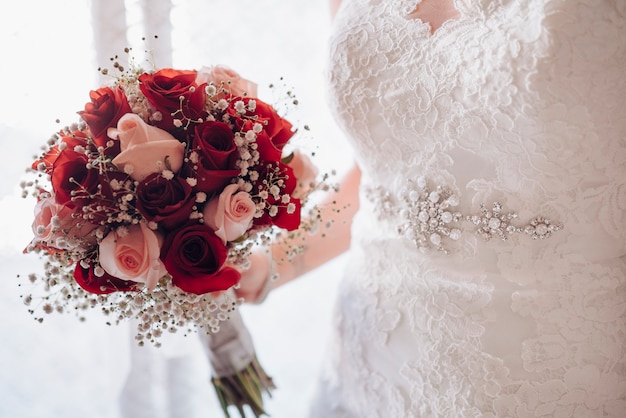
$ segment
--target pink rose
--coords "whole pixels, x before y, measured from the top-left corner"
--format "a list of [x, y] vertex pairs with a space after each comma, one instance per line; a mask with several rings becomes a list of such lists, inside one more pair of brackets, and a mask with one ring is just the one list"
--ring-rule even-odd
[[166, 131], [147, 124], [138, 115], [130, 113], [123, 116], [119, 121], [116, 128], [108, 128], [108, 137], [120, 140], [121, 152], [112, 161], [119, 169], [125, 171], [135, 180], [141, 180], [150, 174], [160, 172], [167, 169], [175, 173], [179, 171], [183, 163], [184, 145]]
[[206, 224], [210, 226], [218, 237], [225, 243], [234, 240], [240, 237], [250, 228], [255, 212], [256, 207], [251, 197], [247, 192], [239, 191], [237, 184], [232, 184], [225, 187], [220, 196], [208, 202], [203, 211], [203, 216]]
[[254, 83], [241, 77], [238, 73], [228, 67], [217, 65], [218, 66], [202, 67], [197, 73], [195, 83], [199, 85], [206, 83], [206, 84], [213, 83], [218, 89], [223, 88], [233, 96], [238, 96], [243, 97], [245, 93], [246, 96], [256, 97], [257, 93], [257, 85]]
[[297, 184], [295, 190], [291, 193], [292, 197], [299, 199], [305, 196], [310, 190], [312, 185], [313, 185], [318, 174], [318, 168], [313, 163], [309, 157], [297, 150], [295, 150], [292, 155], [291, 159], [287, 164], [292, 168], [297, 180]]
[[160, 278], [168, 273], [160, 259], [160, 237], [153, 231], [148, 228], [144, 221], [138, 225], [133, 225], [120, 229], [112, 231], [101, 241], [99, 260], [101, 266], [109, 275], [122, 280], [145, 283], [149, 290], [153, 290]]
[[34, 211], [34, 220], [32, 226], [35, 237], [31, 243], [33, 245], [42, 245], [47, 248], [52, 248], [60, 250], [71, 250], [78, 249], [85, 250], [91, 245], [96, 244], [96, 238], [94, 232], [97, 228], [97, 226], [86, 221], [80, 216], [74, 217], [75, 210], [67, 206], [56, 203], [54, 197], [50, 197], [39, 200], [36, 205]]

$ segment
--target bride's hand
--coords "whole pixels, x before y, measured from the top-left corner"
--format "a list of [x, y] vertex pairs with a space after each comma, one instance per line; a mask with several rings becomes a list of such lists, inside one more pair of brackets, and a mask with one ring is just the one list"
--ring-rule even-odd
[[249, 258], [250, 266], [246, 269], [240, 269], [241, 277], [239, 285], [235, 290], [235, 294], [239, 297], [243, 298], [246, 303], [259, 303], [263, 301], [271, 285], [270, 280], [270, 265], [267, 255], [257, 252], [253, 252]]
[[[319, 206], [323, 211], [320, 216], [327, 223], [322, 231], [312, 235], [300, 234], [300, 241], [283, 242], [279, 240], [266, 247], [256, 247], [249, 258], [249, 268], [237, 267], [241, 274], [240, 286], [235, 291], [236, 295], [242, 298], [248, 303], [259, 303], [263, 301], [271, 289], [282, 285], [320, 266], [326, 262], [341, 254], [349, 248], [350, 242], [352, 218], [358, 209], [359, 205], [359, 196], [360, 170], [356, 165], [343, 178], [338, 191], [330, 192]], [[294, 257], [288, 255], [294, 247], [300, 245], [304, 247], [303, 251]]]

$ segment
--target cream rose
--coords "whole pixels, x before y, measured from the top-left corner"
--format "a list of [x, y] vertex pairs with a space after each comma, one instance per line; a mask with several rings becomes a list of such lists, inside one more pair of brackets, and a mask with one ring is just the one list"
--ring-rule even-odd
[[99, 260], [102, 267], [107, 273], [119, 279], [145, 283], [149, 290], [153, 290], [160, 278], [168, 273], [160, 259], [160, 237], [153, 231], [148, 228], [146, 224], [143, 222], [138, 225], [132, 225], [119, 230], [111, 231], [101, 242]]
[[85, 221], [81, 218], [76, 218], [72, 216], [75, 210], [64, 205], [56, 204], [54, 197], [48, 197], [37, 202], [34, 211], [34, 219], [32, 226], [35, 237], [31, 243], [33, 245], [41, 243], [47, 246], [61, 250], [67, 250], [86, 249], [97, 242], [94, 233], [98, 226]]
[[211, 227], [224, 244], [240, 237], [250, 228], [255, 212], [256, 207], [251, 197], [247, 192], [239, 191], [237, 184], [232, 184], [225, 187], [220, 196], [211, 200], [204, 208], [203, 215], [205, 223]]
[[291, 159], [288, 164], [293, 170], [297, 181], [297, 185], [295, 189], [291, 194], [293, 198], [299, 199], [303, 197], [308, 193], [318, 174], [318, 169], [307, 155], [295, 150]]
[[222, 82], [224, 84], [224, 88], [229, 91], [234, 96], [244, 96], [244, 93], [251, 97], [257, 97], [257, 85], [254, 83], [241, 77], [237, 72], [225, 66], [216, 65], [218, 66], [202, 67], [197, 73], [196, 80], [196, 84], [212, 83], [219, 88]]
[[135, 180], [141, 180], [150, 174], [168, 169], [175, 173], [179, 171], [183, 164], [184, 144], [179, 141], [166, 131], [147, 124], [138, 115], [130, 113], [124, 115], [119, 121], [116, 128], [109, 128], [107, 133], [110, 138], [119, 140], [121, 151], [112, 161], [119, 169], [125, 171]]

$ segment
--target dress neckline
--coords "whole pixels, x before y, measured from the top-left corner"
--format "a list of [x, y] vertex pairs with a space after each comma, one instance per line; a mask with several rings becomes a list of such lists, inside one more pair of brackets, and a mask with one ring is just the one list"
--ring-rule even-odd
[[414, 10], [409, 13], [406, 17], [407, 19], [419, 21], [429, 26], [431, 35], [438, 31], [444, 25], [451, 20], [457, 20], [461, 17], [461, 13], [456, 7], [453, 0], [448, 0], [448, 3], [444, 7], [444, 11], [440, 8], [442, 0], [420, 0], [417, 4]]
[[399, 18], [405, 22], [407, 28], [417, 36], [422, 36], [430, 42], [436, 42], [440, 39], [446, 37], [469, 24], [474, 13], [467, 5], [464, 0], [453, 0], [454, 7], [459, 13], [458, 17], [449, 19], [445, 21], [433, 32], [431, 32], [431, 26], [429, 22], [416, 18], [410, 18], [409, 16], [423, 0], [402, 0], [397, 8]]

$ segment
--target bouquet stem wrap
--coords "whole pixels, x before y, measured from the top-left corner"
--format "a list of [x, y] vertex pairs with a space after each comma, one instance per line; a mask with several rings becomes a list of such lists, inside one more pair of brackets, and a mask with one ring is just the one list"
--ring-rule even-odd
[[270, 395], [275, 386], [272, 380], [263, 369], [257, 359], [251, 336], [238, 309], [230, 312], [230, 318], [221, 323], [219, 332], [211, 334], [207, 333], [201, 333], [201, 338], [213, 371], [212, 383], [216, 391], [222, 408], [226, 416], [230, 418], [228, 410], [230, 406], [235, 406], [241, 417], [245, 417], [244, 405], [248, 405], [255, 417], [259, 417], [266, 413], [263, 406], [263, 393]]

